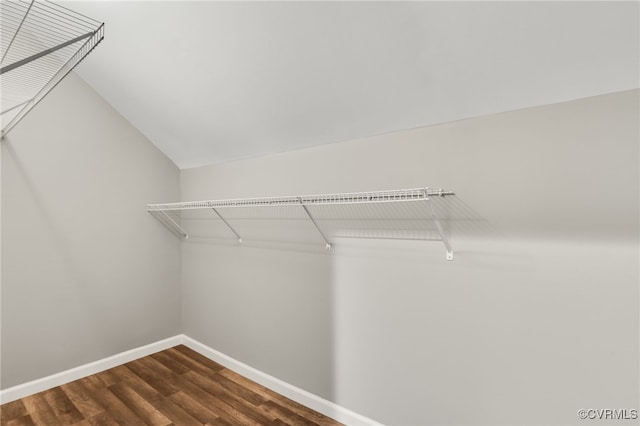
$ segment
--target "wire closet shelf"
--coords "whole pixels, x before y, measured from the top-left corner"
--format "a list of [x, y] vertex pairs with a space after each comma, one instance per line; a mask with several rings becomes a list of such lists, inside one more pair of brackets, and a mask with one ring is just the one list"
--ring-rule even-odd
[[43, 0], [0, 0], [0, 129], [3, 137], [36, 105], [54, 88], [104, 39], [104, 24], [58, 4]]
[[[443, 226], [446, 210], [441, 201], [455, 193], [440, 189], [416, 188], [395, 190], [296, 196], [195, 201], [174, 203], [148, 204], [146, 210], [176, 235], [184, 239], [190, 238], [190, 233], [185, 229], [190, 226], [200, 234], [205, 228], [203, 222], [216, 221], [227, 237], [233, 236], [240, 244], [247, 235], [254, 234], [264, 238], [264, 221], [269, 221], [271, 229], [282, 228], [283, 232], [299, 236], [312, 231], [316, 240], [322, 239], [327, 250], [331, 250], [334, 238], [355, 238], [439, 241], [445, 245], [447, 260], [453, 260], [453, 251]], [[260, 222], [262, 226], [256, 226], [256, 222]]]

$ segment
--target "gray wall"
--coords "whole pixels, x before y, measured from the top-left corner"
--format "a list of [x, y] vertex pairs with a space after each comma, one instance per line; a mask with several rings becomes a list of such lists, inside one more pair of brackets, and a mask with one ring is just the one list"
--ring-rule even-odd
[[147, 202], [179, 199], [179, 170], [84, 82], [72, 73], [13, 130], [2, 144], [2, 240], [1, 387], [5, 388], [71, 368], [174, 335], [181, 331], [180, 304], [180, 244], [144, 209]]
[[450, 213], [447, 223], [456, 251], [455, 262], [444, 261], [444, 249], [437, 243], [338, 240], [333, 254], [258, 245], [246, 240], [242, 247], [212, 244], [196, 239], [182, 243], [183, 325], [186, 334], [229, 355], [362, 414], [388, 424], [556, 424], [581, 424], [575, 413], [580, 408], [639, 408], [639, 259], [638, 238], [639, 194], [639, 91], [630, 91], [265, 157], [181, 171], [181, 198], [189, 200], [373, 190], [427, 186], [454, 190], [458, 196], [443, 207]]

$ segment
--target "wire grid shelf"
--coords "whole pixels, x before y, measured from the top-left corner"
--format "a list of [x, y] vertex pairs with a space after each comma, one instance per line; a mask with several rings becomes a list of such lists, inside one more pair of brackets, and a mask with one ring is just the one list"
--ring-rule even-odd
[[52, 2], [46, 1], [0, 0], [0, 119], [3, 137], [104, 39], [104, 24]]
[[453, 253], [440, 220], [446, 213], [437, 202], [455, 193], [440, 189], [416, 188], [410, 189], [314, 195], [199, 201], [157, 204], [149, 204], [146, 210], [178, 236], [185, 239], [191, 234], [185, 230], [189, 228], [194, 236], [216, 238], [232, 237], [242, 242], [244, 238], [303, 242], [323, 240], [329, 251], [335, 238], [392, 239], [432, 241], [441, 241], [445, 246], [448, 260], [453, 260]]
[[246, 207], [271, 207], [293, 205], [297, 206], [304, 205], [359, 204], [424, 200], [432, 196], [438, 196], [455, 195], [452, 193], [441, 189], [435, 190], [427, 188], [410, 189], [348, 193], [313, 195], [255, 198], [199, 201], [157, 204], [149, 204], [147, 207], [149, 211], [183, 210], [209, 208]]

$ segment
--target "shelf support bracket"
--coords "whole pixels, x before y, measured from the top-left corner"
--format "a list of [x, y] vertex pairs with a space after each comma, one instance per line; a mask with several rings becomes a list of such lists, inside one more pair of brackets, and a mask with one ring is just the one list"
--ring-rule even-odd
[[426, 199], [429, 204], [431, 211], [433, 221], [435, 225], [440, 238], [444, 245], [446, 249], [446, 259], [450, 261], [454, 258], [453, 254], [453, 250], [446, 236], [431, 200], [427, 197]]
[[332, 247], [331, 244], [326, 237], [313, 217], [310, 213], [307, 207], [304, 203], [301, 197], [299, 200], [301, 206], [304, 210], [306, 214], [313, 224], [314, 226], [325, 242], [325, 247], [327, 251], [330, 251]]
[[177, 231], [179, 235], [185, 239], [188, 239], [189, 237], [188, 233], [176, 222], [164, 211], [160, 210], [155, 210], [157, 211], [164, 217], [167, 222], [164, 222], [170, 224], [174, 231]]
[[242, 238], [236, 231], [227, 221], [217, 210], [216, 208], [212, 207], [210, 207], [213, 211], [220, 219], [233, 233], [236, 236], [238, 243], [242, 243], [243, 239]]

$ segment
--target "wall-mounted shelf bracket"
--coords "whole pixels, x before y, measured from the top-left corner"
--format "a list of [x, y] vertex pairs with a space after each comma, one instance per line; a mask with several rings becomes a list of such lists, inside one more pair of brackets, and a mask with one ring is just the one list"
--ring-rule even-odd
[[313, 217], [304, 203], [302, 197], [300, 197], [300, 203], [306, 214], [315, 227], [318, 232], [321, 236], [325, 242], [325, 250], [330, 251], [332, 247], [331, 244]]
[[233, 233], [236, 236], [238, 243], [242, 243], [243, 239], [242, 238], [238, 233], [228, 222], [218, 211], [215, 207], [210, 207], [213, 211], [219, 218]]
[[[437, 214], [434, 207], [433, 203], [428, 198], [428, 197], [425, 191], [425, 196], [429, 203], [431, 211], [432, 219], [435, 225], [441, 240], [446, 248], [446, 259], [450, 261], [454, 258], [453, 254], [453, 250], [446, 236]], [[441, 194], [435, 194], [438, 196], [443, 196], [442, 190], [440, 189]]]
[[161, 223], [162, 223], [167, 227], [173, 232], [179, 236], [185, 239], [189, 239], [189, 234], [174, 220], [164, 211], [155, 211], [154, 216], [159, 219]]

